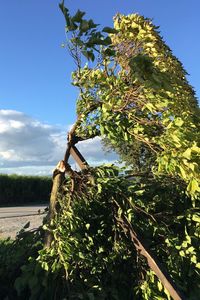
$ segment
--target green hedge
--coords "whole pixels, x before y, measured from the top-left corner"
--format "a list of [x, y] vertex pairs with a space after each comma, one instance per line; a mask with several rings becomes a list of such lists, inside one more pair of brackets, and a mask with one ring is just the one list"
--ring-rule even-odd
[[48, 202], [51, 190], [52, 183], [52, 179], [49, 177], [30, 176], [8, 175], [0, 174], [0, 206], [18, 205], [27, 204], [36, 204]]

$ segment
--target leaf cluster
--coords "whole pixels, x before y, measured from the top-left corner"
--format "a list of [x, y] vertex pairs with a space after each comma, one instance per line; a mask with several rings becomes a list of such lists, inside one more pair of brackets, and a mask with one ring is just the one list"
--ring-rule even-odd
[[68, 47], [72, 50], [73, 53], [74, 48], [76, 52], [79, 51], [87, 59], [93, 61], [95, 60], [95, 52], [99, 52], [99, 46], [107, 46], [106, 53], [111, 55], [112, 51], [109, 47], [111, 44], [111, 40], [109, 36], [104, 33], [111, 33], [117, 31], [109, 27], [104, 27], [103, 30], [98, 30], [98, 24], [95, 24], [92, 19], [87, 20], [83, 18], [86, 14], [78, 9], [74, 16], [71, 16], [68, 9], [64, 5], [64, 0], [59, 6], [65, 18], [66, 24], [66, 32], [71, 36], [70, 40], [71, 46], [69, 43]]
[[[186, 73], [180, 61], [176, 58], [160, 36], [158, 29], [151, 21], [137, 14], [133, 14], [126, 16], [118, 14], [114, 19], [114, 29], [106, 30], [111, 40], [110, 47], [115, 51], [115, 55], [104, 55], [104, 50], [108, 47], [101, 44], [101, 50], [96, 57], [96, 65], [80, 67], [73, 74], [73, 84], [79, 88], [80, 92], [77, 102], [77, 112], [81, 119], [81, 123], [77, 130], [77, 135], [87, 138], [99, 135], [108, 140], [111, 148], [115, 149], [119, 152], [123, 152], [123, 145], [137, 149], [139, 143], [149, 150], [156, 159], [152, 169], [155, 174], [170, 174], [170, 176], [182, 178], [187, 184], [186, 192], [195, 198], [200, 192], [199, 163], [200, 144], [199, 129], [199, 109], [194, 91], [187, 81]], [[87, 47], [87, 40], [91, 35], [86, 33], [86, 41], [84, 45]]]
[[[104, 299], [169, 299], [168, 293], [149, 268], [144, 258], [139, 255], [118, 221], [123, 215], [127, 218], [138, 234], [146, 241], [146, 245], [159, 260], [188, 299], [197, 299], [200, 290], [199, 281], [200, 256], [199, 245], [200, 211], [192, 207], [192, 200], [183, 193], [184, 183], [176, 180], [172, 181], [166, 177], [158, 178], [126, 179], [123, 175], [123, 170], [113, 166], [102, 166], [97, 168], [90, 168], [82, 173], [76, 175], [74, 190], [72, 191], [71, 181], [68, 177], [60, 190], [59, 203], [56, 215], [49, 226], [44, 224], [43, 229], [52, 231], [53, 237], [53, 243], [49, 249], [42, 248], [41, 239], [43, 235], [29, 235], [29, 240], [23, 234], [18, 242], [12, 242], [10, 250], [5, 253], [2, 247], [2, 272], [4, 269], [4, 296], [6, 290], [15, 295], [15, 299], [56, 299]], [[14, 284], [16, 291], [11, 288], [6, 282]], [[8, 281], [8, 277], [11, 276], [12, 280]], [[30, 249], [26, 246], [30, 244]]]
[[82, 299], [143, 299], [170, 298], [167, 292], [149, 269], [146, 262], [136, 251], [132, 243], [127, 237], [118, 222], [122, 215], [126, 216], [138, 234], [142, 236], [147, 246], [161, 262], [184, 293], [188, 299], [194, 299], [199, 292], [198, 280], [199, 276], [199, 262], [200, 258], [199, 247], [199, 210], [193, 208], [191, 199], [183, 193], [185, 183], [178, 181], [171, 181], [166, 176], [159, 179], [153, 178], [144, 178], [137, 181], [134, 177], [130, 180], [121, 175], [123, 171], [113, 166], [92, 168], [77, 176], [75, 190], [71, 193], [70, 181], [66, 181], [60, 192], [60, 207], [51, 229], [54, 236], [54, 243], [49, 251], [41, 251], [39, 260], [48, 272], [63, 272], [67, 281], [67, 294], [69, 298]]

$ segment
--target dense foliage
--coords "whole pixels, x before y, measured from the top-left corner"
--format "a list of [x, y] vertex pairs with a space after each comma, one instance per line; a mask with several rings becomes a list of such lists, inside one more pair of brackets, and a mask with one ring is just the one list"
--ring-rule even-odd
[[[42, 249], [42, 237], [41, 232], [28, 234], [11, 243], [5, 252], [6, 246], [1, 251], [1, 281], [4, 287], [4, 291], [8, 291], [14, 297], [9, 299], [109, 299], [170, 299], [166, 290], [148, 267], [146, 262], [135, 250], [134, 246], [119, 223], [123, 214], [145, 240], [149, 248], [159, 259], [188, 299], [197, 299], [200, 291], [199, 279], [200, 257], [198, 250], [199, 227], [197, 226], [199, 219], [192, 206], [192, 201], [182, 193], [183, 188], [182, 184], [176, 181], [169, 183], [168, 178], [162, 178], [158, 181], [152, 178], [147, 182], [129, 181], [119, 175], [119, 170], [115, 166], [90, 169], [84, 174], [76, 173], [76, 189], [71, 193], [71, 180], [67, 179], [64, 186], [60, 189], [59, 206], [56, 216], [51, 225], [54, 239], [50, 249]], [[184, 211], [188, 212], [186, 217]], [[29, 245], [28, 249], [25, 245]]]
[[[152, 178], [148, 183], [144, 180], [139, 182], [127, 180], [120, 176], [116, 167], [102, 167], [94, 169], [90, 169], [83, 175], [77, 174], [75, 191], [71, 193], [71, 184], [68, 180], [63, 188], [60, 203], [60, 209], [55, 219], [53, 228], [54, 242], [49, 251], [40, 252], [40, 259], [45, 268], [49, 271], [56, 272], [63, 270], [68, 281], [68, 286], [64, 294], [71, 299], [167, 299], [167, 292], [163, 290], [161, 283], [156, 279], [153, 273], [149, 270], [145, 261], [135, 250], [134, 246], [128, 238], [120, 225], [120, 218], [124, 215], [145, 240], [148, 246], [164, 265], [180, 288], [184, 292], [188, 299], [196, 299], [200, 291], [199, 278], [199, 258], [198, 246], [199, 228], [196, 223], [200, 220], [192, 208], [192, 201], [182, 193], [184, 187], [182, 183], [174, 181], [169, 183], [168, 178], [163, 178], [158, 181]], [[189, 212], [186, 218], [185, 211]]]
[[[37, 276], [40, 272], [45, 273], [40, 266], [37, 267], [38, 271], [34, 273], [33, 269], [32, 267], [31, 276], [27, 276], [26, 281], [26, 289], [23, 293], [22, 298], [18, 298], [17, 294], [17, 290], [15, 288], [15, 282], [17, 278], [21, 275], [22, 271], [24, 272], [26, 268], [26, 264], [31, 264], [31, 260], [28, 258], [33, 257], [34, 259], [38, 256], [38, 252], [42, 247], [42, 238], [40, 230], [33, 232], [25, 232], [25, 229], [22, 229], [17, 238], [13, 241], [9, 239], [5, 240], [0, 240], [0, 299], [7, 299], [11, 300], [18, 299], [29, 299], [25, 296], [26, 290], [31, 289], [34, 285], [37, 280], [38, 280]], [[36, 265], [36, 262], [33, 263]]]
[[[88, 138], [97, 135], [106, 136], [112, 146], [120, 146], [124, 141], [134, 149], [135, 141], [138, 148], [138, 141], [149, 148], [156, 155], [155, 174], [169, 174], [174, 177], [179, 176], [187, 183], [187, 192], [194, 197], [200, 193], [199, 180], [200, 135], [199, 108], [193, 90], [186, 78], [186, 72], [179, 61], [165, 44], [159, 34], [158, 29], [150, 20], [136, 14], [126, 16], [118, 14], [114, 19], [114, 28], [105, 27], [102, 31], [98, 31], [98, 26], [92, 22], [83, 19], [84, 13], [79, 11], [75, 16], [71, 17], [67, 9], [60, 5], [66, 19], [66, 29], [69, 39], [68, 46], [77, 65], [77, 69], [73, 74], [73, 84], [79, 88], [80, 92], [77, 104], [77, 111], [80, 121], [80, 125], [77, 134]], [[83, 65], [82, 54], [95, 62]]]
[[51, 193], [52, 180], [50, 177], [28, 176], [11, 175], [7, 175], [1, 174], [0, 177], [0, 206], [14, 205], [29, 204], [47, 203], [49, 201], [50, 191]]
[[[168, 231], [164, 235], [169, 247], [162, 247], [162, 259], [167, 256], [174, 263], [174, 259], [178, 262], [177, 269], [171, 267], [171, 272], [185, 279], [189, 277], [190, 271], [186, 263], [187, 271], [181, 269], [181, 257], [190, 257], [190, 268], [193, 260], [195, 271], [199, 276], [199, 244], [198, 239], [199, 235], [200, 215], [199, 209], [200, 177], [199, 169], [200, 161], [200, 124], [199, 120], [200, 112], [195, 94], [186, 77], [187, 74], [182, 65], [159, 35], [158, 27], [154, 26], [150, 20], [136, 14], [126, 16], [118, 14], [114, 17], [114, 28], [105, 27], [101, 30], [93, 21], [84, 19], [85, 13], [78, 11], [74, 16], [70, 16], [68, 9], [61, 3], [60, 7], [66, 19], [66, 30], [68, 38], [68, 46], [78, 68], [73, 74], [73, 84], [79, 88], [80, 92], [77, 102], [78, 128], [75, 133], [83, 138], [90, 138], [98, 134], [107, 141], [104, 143], [115, 149], [132, 166], [132, 170], [146, 171], [154, 174], [154, 180], [151, 199], [147, 195], [148, 186], [152, 184], [151, 176], [142, 177], [137, 183], [145, 186], [141, 201], [141, 205], [147, 213], [148, 207], [156, 207], [156, 186], [162, 190], [160, 197], [160, 218], [174, 224], [167, 225]], [[158, 224], [154, 224], [150, 236], [156, 244], [155, 232], [161, 230]], [[135, 219], [134, 228], [140, 228], [140, 220]], [[141, 223], [144, 237], [147, 230], [145, 225]], [[174, 209], [169, 214], [168, 210], [173, 205]], [[176, 199], [176, 188], [180, 194]], [[175, 257], [177, 249], [179, 257]], [[171, 195], [167, 200], [165, 195]], [[83, 56], [87, 58], [86, 64]], [[126, 152], [130, 150], [130, 156]], [[145, 294], [147, 298], [152, 296]], [[169, 206], [165, 207], [166, 201]], [[161, 228], [164, 230], [164, 223]]]
[[[143, 299], [152, 300], [171, 299], [169, 294], [147, 264], [146, 260], [137, 252], [124, 224], [124, 220], [144, 239], [147, 247], [166, 269], [186, 299], [197, 300], [200, 293], [200, 262], [199, 239], [200, 235], [199, 182], [199, 158], [200, 154], [199, 117], [199, 110], [193, 90], [187, 81], [185, 72], [181, 64], [161, 39], [158, 30], [150, 20], [136, 14], [125, 16], [118, 14], [114, 20], [114, 28], [104, 27], [101, 31], [93, 21], [84, 19], [85, 13], [78, 10], [73, 17], [62, 2], [60, 7], [65, 17], [68, 40], [67, 45], [78, 68], [73, 74], [73, 82], [80, 90], [77, 106], [77, 120], [75, 128], [76, 137], [89, 138], [99, 135], [110, 148], [114, 148], [128, 164], [132, 171], [141, 173], [128, 178], [122, 175], [124, 171], [114, 166], [102, 166], [95, 168], [88, 168], [80, 172], [73, 172], [66, 163], [71, 175], [66, 177], [59, 190], [54, 218], [44, 225], [43, 229], [32, 235], [33, 240], [32, 249], [38, 249], [30, 254], [31, 258], [22, 260], [18, 265], [24, 265], [13, 279], [6, 258], [4, 266], [7, 278], [12, 277], [14, 299], [47, 299], [122, 300]], [[40, 247], [44, 231], [52, 233], [53, 239], [50, 248]], [[12, 249], [19, 249], [18, 240], [12, 244]], [[22, 238], [21, 243], [26, 240]]]

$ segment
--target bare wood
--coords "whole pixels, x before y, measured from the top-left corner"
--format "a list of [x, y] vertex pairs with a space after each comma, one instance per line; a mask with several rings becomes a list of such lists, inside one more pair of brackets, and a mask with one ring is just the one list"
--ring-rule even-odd
[[139, 254], [145, 257], [150, 268], [151, 268], [162, 283], [163, 285], [169, 293], [171, 297], [175, 300], [185, 300], [185, 297], [179, 292], [177, 286], [176, 288], [175, 284], [170, 277], [163, 269], [159, 262], [153, 256], [150, 252], [144, 245], [144, 243], [142, 240], [133, 229], [130, 223], [126, 217], [122, 215], [121, 219], [117, 218], [116, 219], [117, 221], [122, 228], [125, 234], [125, 235], [129, 235], [130, 238]]
[[72, 146], [70, 149], [70, 153], [79, 166], [81, 170], [86, 169], [88, 166], [88, 164], [82, 155], [79, 151], [75, 146]]
[[[51, 192], [50, 201], [49, 211], [47, 217], [47, 222], [51, 227], [51, 220], [53, 220], [55, 216], [56, 210], [56, 205], [58, 197], [58, 193], [61, 186], [64, 180], [65, 176], [64, 177], [65, 169], [64, 161], [60, 161], [57, 165], [53, 173], [53, 183]], [[51, 244], [53, 237], [51, 232], [50, 231], [46, 231], [45, 234], [44, 242], [44, 246], [45, 248], [49, 248]]]
[[[81, 169], [81, 170], [86, 169], [88, 165], [86, 161], [78, 150], [74, 145], [74, 144], [78, 142], [79, 139], [75, 137], [75, 131], [80, 121], [80, 116], [68, 134], [68, 141], [66, 151], [64, 156], [64, 160], [60, 161], [57, 165], [53, 173], [53, 182], [50, 199], [49, 212], [47, 218], [47, 223], [51, 228], [51, 222], [54, 218], [56, 213], [56, 203], [57, 205], [59, 191], [64, 181], [65, 177], [65, 173], [66, 173], [71, 177], [72, 183], [72, 191], [74, 188], [74, 171], [73, 171], [68, 163], [68, 161], [70, 154], [71, 154]], [[48, 249], [51, 245], [53, 238], [52, 234], [49, 230], [45, 232], [44, 243], [44, 247]]]

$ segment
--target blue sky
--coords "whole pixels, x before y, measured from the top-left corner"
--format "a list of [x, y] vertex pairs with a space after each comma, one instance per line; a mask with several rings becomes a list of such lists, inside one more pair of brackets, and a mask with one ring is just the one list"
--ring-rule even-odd
[[[58, 7], [59, 0], [14, 0], [0, 2], [0, 110], [4, 110], [0, 117], [0, 172], [17, 172], [23, 167], [26, 173], [34, 167], [38, 171], [43, 161], [43, 166], [53, 166], [54, 162], [62, 158], [62, 151], [54, 153], [54, 158], [49, 158], [48, 162], [44, 160], [45, 154], [52, 149], [43, 149], [45, 141], [47, 146], [60, 148], [65, 146], [63, 141], [59, 144], [59, 133], [64, 140], [65, 132], [69, 125], [75, 121], [75, 103], [77, 92], [70, 84], [70, 75], [74, 68], [72, 60], [65, 49], [60, 46], [65, 40], [64, 19]], [[198, 99], [200, 95], [200, 61], [199, 57], [200, 49], [200, 41], [199, 36], [200, 20], [199, 16], [200, 4], [199, 0], [170, 0], [166, 1], [156, 0], [103, 0], [99, 1], [85, 0], [64, 1], [71, 11], [75, 12], [78, 8], [87, 12], [88, 17], [93, 18], [96, 23], [112, 26], [112, 18], [115, 13], [120, 12], [125, 14], [137, 12], [147, 17], [153, 18], [154, 24], [159, 25], [161, 34], [174, 53], [181, 61], [189, 74], [189, 81], [196, 91]], [[26, 148], [28, 143], [34, 147], [36, 135], [34, 131], [37, 126], [38, 138], [38, 149], [40, 143], [42, 151], [38, 150], [37, 155], [30, 149], [28, 154], [14, 159], [12, 153], [20, 153], [20, 146]], [[98, 161], [98, 154], [102, 161], [107, 160], [99, 155], [99, 147], [94, 143], [97, 148], [92, 159]], [[114, 156], [110, 155], [106, 158], [111, 161]], [[55, 134], [58, 138], [55, 144]], [[24, 132], [29, 133], [28, 138]]]

